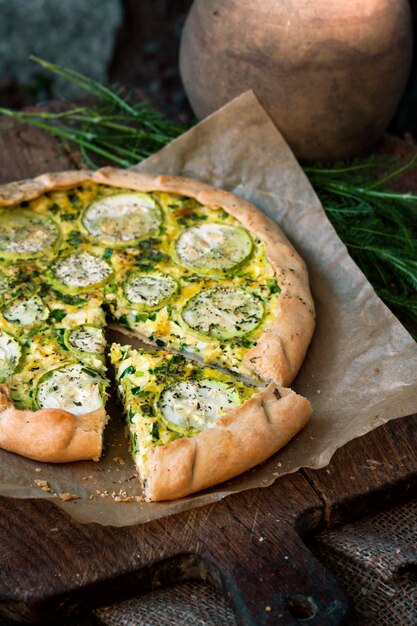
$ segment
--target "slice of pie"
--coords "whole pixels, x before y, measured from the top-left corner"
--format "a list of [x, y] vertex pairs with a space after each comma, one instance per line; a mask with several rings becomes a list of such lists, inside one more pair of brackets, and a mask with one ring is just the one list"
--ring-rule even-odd
[[126, 417], [132, 455], [142, 481], [146, 496], [151, 500], [172, 500], [227, 480], [262, 462], [282, 447], [305, 425], [311, 414], [310, 402], [289, 389], [273, 383], [264, 388], [247, 384], [218, 369], [214, 369], [180, 355], [163, 351], [139, 350], [113, 343], [111, 347], [111, 362], [115, 369], [115, 376]]

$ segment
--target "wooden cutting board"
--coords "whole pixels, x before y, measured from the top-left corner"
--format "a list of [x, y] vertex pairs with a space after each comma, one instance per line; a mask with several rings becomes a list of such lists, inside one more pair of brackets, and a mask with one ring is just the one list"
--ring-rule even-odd
[[[247, 626], [306, 623], [317, 626], [337, 625], [345, 622], [349, 611], [348, 600], [333, 578], [308, 550], [302, 539], [316, 530], [354, 520], [417, 496], [417, 415], [394, 421], [348, 444], [337, 452], [329, 466], [320, 471], [304, 470], [284, 477], [268, 488], [248, 491], [229, 497], [219, 503], [134, 527], [114, 528], [78, 524], [53, 505], [43, 500], [21, 500], [0, 497], [0, 613], [20, 621], [57, 623], [63, 616], [105, 605], [163, 586], [191, 579], [208, 580], [222, 590], [230, 599], [240, 624]], [[58, 142], [36, 129], [19, 126], [7, 119], [0, 119], [0, 183], [34, 176], [46, 171], [70, 169], [79, 166], [78, 155], [64, 153]]]

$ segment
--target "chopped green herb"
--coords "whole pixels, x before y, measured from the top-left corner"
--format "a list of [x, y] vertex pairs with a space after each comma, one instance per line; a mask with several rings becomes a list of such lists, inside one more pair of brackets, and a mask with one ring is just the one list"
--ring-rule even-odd
[[141, 405], [141, 410], [143, 414], [151, 416], [154, 414], [154, 410], [152, 406], [148, 403], [145, 403]]
[[82, 236], [80, 232], [75, 230], [71, 230], [67, 238], [67, 242], [73, 247], [77, 248], [81, 245], [83, 241]]
[[121, 379], [128, 375], [135, 373], [135, 367], [132, 365], [130, 365], [124, 370], [120, 377], [120, 379]]
[[135, 321], [146, 321], [148, 318], [148, 314], [146, 313], [137, 313], [134, 315]]
[[118, 320], [122, 325], [127, 327], [129, 328], [130, 326], [128, 318], [126, 314], [122, 314], [119, 318]]
[[151, 271], [155, 269], [154, 265], [152, 263], [146, 262], [139, 262], [138, 264], [139, 268], [143, 271]]
[[90, 375], [91, 376], [96, 377], [98, 376], [98, 372], [90, 368], [85, 367], [81, 367], [81, 371]]
[[159, 428], [157, 423], [155, 421], [152, 426], [151, 435], [154, 439], [159, 440], [160, 437], [159, 432]]
[[190, 220], [197, 221], [203, 221], [207, 219], [207, 216], [205, 215], [201, 215], [197, 213], [194, 211], [193, 211], [188, 214], [187, 214], [186, 218]]
[[267, 279], [267, 285], [269, 289], [271, 294], [280, 293], [280, 291], [281, 291], [276, 279]]
[[103, 253], [102, 257], [103, 259], [107, 259], [111, 258], [113, 251], [114, 250], [110, 248], [106, 248]]
[[80, 199], [78, 195], [74, 193], [68, 195], [68, 198], [70, 202], [74, 208], [78, 208], [80, 205]]
[[81, 306], [87, 303], [87, 299], [76, 296], [73, 296], [65, 294], [62, 294], [58, 292], [54, 292], [54, 294], [57, 298], [58, 299], [67, 304], [75, 306]]
[[48, 322], [54, 320], [59, 322], [63, 320], [66, 317], [67, 313], [61, 309], [55, 309], [50, 312], [50, 314], [48, 320]]

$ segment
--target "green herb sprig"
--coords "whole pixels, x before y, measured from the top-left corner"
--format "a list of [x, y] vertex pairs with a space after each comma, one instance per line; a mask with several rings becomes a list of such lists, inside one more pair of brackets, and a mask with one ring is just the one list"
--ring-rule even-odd
[[[323, 168], [316, 166], [305, 167], [305, 171], [317, 193], [329, 218], [352, 257], [374, 287], [375, 291], [406, 325], [415, 338], [417, 338], [417, 195], [410, 193], [400, 193], [386, 189], [385, 184], [403, 174], [406, 170], [416, 167], [417, 156], [408, 161], [406, 165], [400, 166], [385, 159], [379, 160], [371, 159], [348, 165], [336, 165], [330, 168]], [[385, 171], [388, 166], [389, 172], [378, 176], [378, 172]]]
[[133, 95], [119, 86], [110, 88], [85, 75], [32, 56], [31, 59], [38, 63], [45, 69], [81, 88], [86, 93], [94, 97], [94, 103], [90, 106], [74, 107], [62, 112], [22, 111], [14, 111], [0, 107], [0, 114], [9, 116], [21, 122], [30, 124], [45, 130], [64, 140], [75, 143], [87, 165], [94, 169], [104, 164], [98, 158], [123, 168], [128, 167], [153, 154], [185, 130], [165, 119], [161, 113], [144, 102], [135, 100]]
[[[327, 215], [352, 257], [374, 287], [377, 293], [417, 338], [417, 194], [392, 192], [387, 185], [407, 170], [417, 166], [417, 156], [404, 165], [384, 159], [369, 158], [349, 164], [338, 164], [328, 167], [317, 165], [304, 166], [304, 170], [320, 199]], [[186, 130], [168, 121], [157, 111], [118, 86], [111, 88], [75, 71], [32, 57], [42, 67], [78, 86], [95, 99], [90, 106], [73, 107], [63, 112], [17, 111], [0, 108], [0, 113], [41, 128], [64, 140], [75, 144], [85, 162], [93, 169], [105, 163], [128, 167], [151, 155]]]

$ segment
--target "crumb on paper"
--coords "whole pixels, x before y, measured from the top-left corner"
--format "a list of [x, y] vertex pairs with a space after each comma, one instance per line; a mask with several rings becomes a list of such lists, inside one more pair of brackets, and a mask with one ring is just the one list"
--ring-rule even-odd
[[144, 502], [143, 501], [145, 500], [140, 496], [129, 496], [126, 491], [122, 490], [121, 488], [117, 494], [114, 490], [111, 494], [111, 496], [114, 502], [119, 503]]
[[35, 485], [43, 490], [44, 492], [51, 493], [52, 491], [51, 487], [49, 485], [46, 480], [35, 479], [34, 482]]
[[113, 462], [118, 463], [120, 465], [125, 465], [125, 461], [120, 457], [116, 456], [112, 458]]
[[79, 499], [82, 497], [78, 494], [74, 494], [67, 492], [63, 492], [65, 493], [59, 493], [57, 494], [59, 498], [63, 501], [69, 501]]
[[38, 473], [42, 471], [42, 468], [40, 467], [36, 467], [35, 470], [35, 472], [39, 472]]
[[272, 607], [268, 605], [268, 606], [265, 607], [265, 611], [267, 612], [271, 612], [272, 611]]

